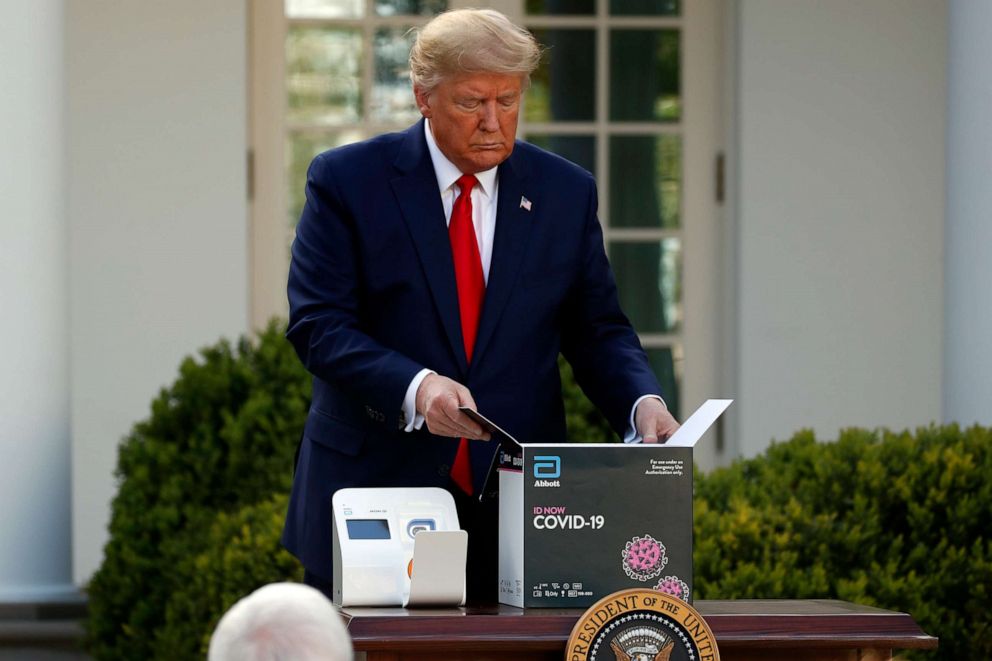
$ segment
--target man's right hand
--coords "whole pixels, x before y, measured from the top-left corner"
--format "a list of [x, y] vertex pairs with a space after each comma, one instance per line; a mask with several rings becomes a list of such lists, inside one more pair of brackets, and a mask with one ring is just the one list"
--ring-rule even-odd
[[417, 390], [416, 397], [416, 409], [423, 416], [430, 432], [436, 435], [461, 438], [489, 440], [491, 435], [458, 409], [461, 405], [476, 410], [476, 405], [468, 388], [452, 379], [436, 374], [429, 374], [423, 380]]

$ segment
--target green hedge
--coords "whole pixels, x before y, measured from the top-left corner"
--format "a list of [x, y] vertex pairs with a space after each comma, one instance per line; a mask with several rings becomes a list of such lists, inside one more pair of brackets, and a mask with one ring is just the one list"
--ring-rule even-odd
[[919, 658], [992, 659], [992, 529], [992, 430], [976, 427], [964, 431], [952, 425], [919, 429], [916, 434], [847, 430], [833, 443], [818, 443], [811, 432], [802, 432], [786, 443], [774, 445], [762, 456], [707, 475], [697, 481], [695, 504], [695, 584], [697, 598], [835, 598], [907, 612], [929, 633], [941, 638], [939, 653]]
[[166, 604], [165, 624], [156, 634], [156, 648], [161, 659], [192, 659], [205, 656], [211, 634], [222, 614], [240, 598], [267, 583], [290, 580], [302, 582], [303, 570], [298, 561], [281, 546], [279, 540], [288, 502], [288, 493], [282, 493], [258, 504], [246, 506], [233, 515], [221, 512], [208, 530], [202, 552], [183, 559], [179, 572], [187, 581], [181, 588], [172, 592]]
[[[915, 434], [849, 430], [833, 443], [817, 442], [808, 431], [769, 449], [767, 454], [697, 478], [695, 506], [695, 598], [776, 598], [833, 597], [910, 612], [928, 632], [941, 637], [941, 649], [926, 659], [992, 659], [992, 617], [988, 612], [992, 582], [992, 543], [987, 529], [992, 512], [992, 430], [949, 426], [921, 429]], [[138, 424], [121, 446], [117, 473], [120, 480], [104, 562], [89, 586], [88, 648], [97, 659], [195, 658], [201, 656], [216, 620], [234, 600], [269, 581], [301, 579], [299, 566], [278, 544], [291, 476], [292, 458], [308, 408], [310, 380], [274, 324], [254, 342], [220, 343], [183, 362], [178, 380], [153, 402], [151, 418]], [[566, 366], [562, 375], [570, 439], [601, 441], [614, 435], [576, 387]]]
[[156, 646], [156, 633], [165, 623], [166, 605], [175, 592], [187, 589], [191, 577], [184, 573], [184, 559], [202, 552], [210, 541], [203, 532], [209, 530], [219, 512], [232, 512], [290, 489], [292, 460], [309, 403], [309, 379], [274, 323], [254, 343], [242, 338], [235, 348], [225, 341], [202, 351], [198, 359], [188, 358], [181, 364], [179, 378], [153, 401], [150, 418], [137, 424], [120, 447], [116, 474], [120, 484], [111, 508], [110, 540], [104, 550], [104, 561], [89, 585], [89, 613], [86, 647], [97, 659], [128, 659], [177, 658]]

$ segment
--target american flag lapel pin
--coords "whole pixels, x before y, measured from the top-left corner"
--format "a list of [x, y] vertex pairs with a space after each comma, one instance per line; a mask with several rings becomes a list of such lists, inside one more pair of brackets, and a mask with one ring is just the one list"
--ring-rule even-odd
[[520, 202], [520, 207], [527, 211], [531, 211], [532, 207], [532, 203], [529, 199], [522, 195]]

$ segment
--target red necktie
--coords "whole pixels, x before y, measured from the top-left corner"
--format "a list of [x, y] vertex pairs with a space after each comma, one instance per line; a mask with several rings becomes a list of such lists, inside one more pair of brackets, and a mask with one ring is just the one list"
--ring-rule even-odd
[[[456, 183], [461, 191], [454, 204], [449, 225], [449, 237], [452, 249], [464, 346], [467, 360], [471, 362], [485, 291], [485, 280], [473, 221], [471, 193], [478, 180], [471, 174], [461, 176]], [[473, 495], [473, 489], [468, 439], [461, 438], [451, 472], [452, 480], [468, 495]]]

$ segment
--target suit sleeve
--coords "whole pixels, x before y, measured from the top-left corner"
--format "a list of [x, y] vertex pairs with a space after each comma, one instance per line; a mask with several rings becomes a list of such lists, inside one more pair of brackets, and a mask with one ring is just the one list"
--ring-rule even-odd
[[290, 314], [287, 336], [307, 370], [321, 379], [337, 386], [384, 415], [382, 421], [389, 428], [396, 430], [405, 392], [412, 379], [423, 367], [404, 355], [382, 345], [364, 331], [361, 319], [367, 302], [363, 301], [357, 219], [350, 213], [338, 188], [330, 165], [321, 155], [314, 159], [308, 171], [305, 206], [293, 242], [288, 287]]
[[577, 282], [570, 291], [562, 337], [562, 353], [571, 365], [578, 383], [587, 396], [603, 413], [615, 431], [622, 437], [629, 426], [631, 409], [638, 398], [648, 394], [661, 395], [661, 389], [632, 326], [620, 308], [615, 279], [605, 252], [602, 229], [597, 216], [598, 198], [594, 181], [589, 179], [589, 200], [583, 228], [582, 261]]

